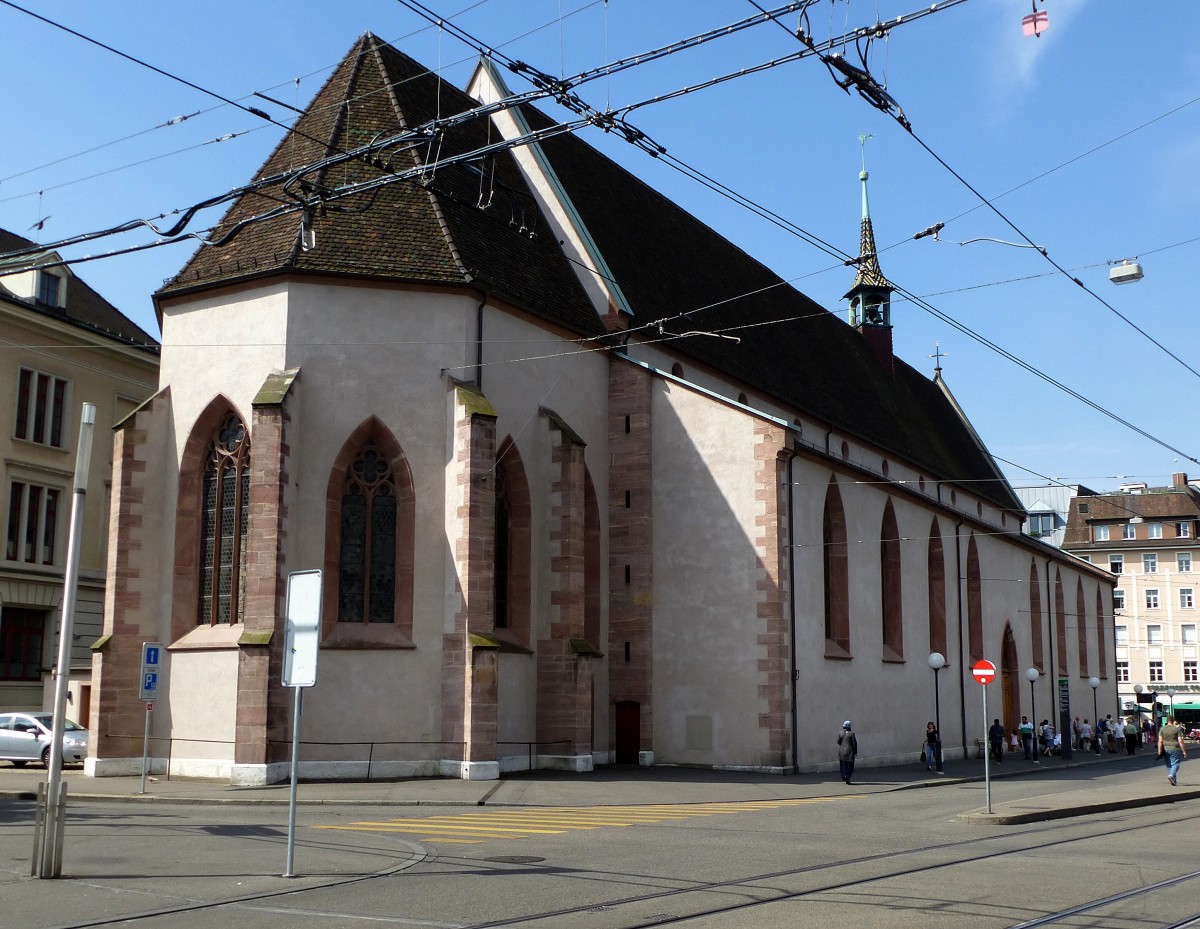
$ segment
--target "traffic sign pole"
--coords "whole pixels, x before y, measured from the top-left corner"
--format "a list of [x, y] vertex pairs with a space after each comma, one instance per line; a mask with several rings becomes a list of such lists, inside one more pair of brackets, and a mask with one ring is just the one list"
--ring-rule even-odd
[[[980, 659], [972, 668], [972, 676], [981, 685], [983, 705], [983, 720], [985, 755], [985, 784], [987, 803], [987, 813], [992, 814], [990, 774], [990, 751], [991, 747], [990, 732], [987, 720], [988, 713], [987, 702], [987, 685], [996, 677], [996, 666], [990, 660]], [[1000, 748], [1003, 752], [1003, 743]]]

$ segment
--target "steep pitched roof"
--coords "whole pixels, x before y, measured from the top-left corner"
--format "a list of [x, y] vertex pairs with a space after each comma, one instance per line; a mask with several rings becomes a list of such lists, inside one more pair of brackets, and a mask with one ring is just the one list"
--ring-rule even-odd
[[[972, 491], [1002, 507], [1020, 512], [1021, 505], [959, 411], [938, 386], [897, 358], [892, 369], [881, 364], [859, 334], [725, 238], [575, 136], [560, 135], [539, 144], [635, 312], [634, 325], [694, 310], [668, 330], [726, 331], [742, 339], [739, 345], [717, 338], [693, 337], [670, 342], [669, 349], [725, 372], [760, 391], [922, 466], [941, 479], [968, 483]], [[551, 125], [549, 117], [526, 105], [523, 115], [534, 130]]]
[[[299, 247], [300, 215], [294, 214], [249, 224], [224, 246], [200, 248], [158, 295], [281, 271], [364, 276], [410, 282], [478, 287], [531, 312], [592, 336], [604, 332], [598, 317], [542, 216], [511, 155], [502, 153], [469, 164], [437, 169], [418, 180], [393, 183], [319, 207], [310, 225], [316, 241], [309, 249]], [[255, 177], [268, 178], [435, 119], [475, 108], [478, 103], [373, 35], [363, 35]], [[497, 139], [487, 120], [474, 120], [449, 130], [439, 142], [385, 152], [382, 158], [400, 171], [480, 147]], [[355, 159], [298, 179], [311, 190], [385, 178], [389, 169]], [[232, 206], [215, 231], [215, 237], [276, 204], [269, 198], [294, 199], [277, 183], [257, 194], [244, 194]]]
[[[669, 343], [669, 348], [911, 462], [943, 480], [970, 482], [973, 491], [1002, 507], [1019, 511], [1021, 505], [957, 409], [935, 384], [900, 361], [885, 368], [854, 331], [727, 240], [572, 134], [539, 143], [635, 315], [634, 325], [693, 310], [680, 328], [731, 331], [742, 343], [698, 336]], [[249, 224], [228, 244], [200, 249], [158, 296], [277, 272], [349, 275], [453, 286], [476, 286], [580, 335], [601, 335], [603, 326], [512, 156], [500, 153], [469, 164], [440, 168], [417, 182], [394, 183], [320, 208], [310, 222], [316, 243], [306, 250], [299, 243], [300, 220], [297, 214]], [[395, 131], [477, 106], [476, 101], [444, 83], [414, 61], [369, 34], [360, 39], [256, 177], [271, 177]], [[388, 155], [399, 169], [474, 150], [499, 136], [489, 121], [479, 119], [449, 130], [432, 149], [426, 143]], [[388, 169], [351, 160], [302, 179], [313, 189], [381, 177]], [[236, 201], [218, 228], [217, 235], [290, 195], [278, 185]], [[550, 118], [527, 105], [521, 111], [533, 128], [552, 126]]]
[[[1200, 492], [1190, 487], [1157, 489], [1143, 493], [1119, 492], [1072, 499], [1063, 542], [1064, 547], [1087, 547], [1093, 545], [1091, 525], [1099, 523], [1126, 522], [1137, 519], [1167, 522], [1173, 521], [1190, 522], [1200, 518]], [[1131, 540], [1111, 539], [1109, 544], [1096, 547], [1130, 547]], [[1148, 539], [1136, 541], [1142, 547], [1146, 547]], [[1158, 544], [1167, 544], [1162, 540], [1154, 540]], [[1194, 540], [1187, 536], [1185, 544]], [[1082, 503], [1087, 510], [1080, 509]]]
[[[98, 334], [157, 353], [159, 346], [155, 338], [142, 329], [72, 272], [62, 271], [69, 274], [65, 307], [52, 307], [14, 295], [4, 284], [4, 279], [0, 276], [0, 298], [47, 317], [63, 321]], [[0, 229], [0, 253], [33, 247], [38, 243], [6, 230]]]

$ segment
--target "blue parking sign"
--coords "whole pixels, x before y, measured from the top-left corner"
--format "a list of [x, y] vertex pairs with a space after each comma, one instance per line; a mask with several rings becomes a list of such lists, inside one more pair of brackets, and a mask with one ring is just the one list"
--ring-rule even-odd
[[162, 644], [158, 642], [143, 642], [142, 647], [142, 660], [140, 678], [140, 700], [145, 701], [154, 699], [158, 696], [159, 682], [159, 675], [163, 653]]

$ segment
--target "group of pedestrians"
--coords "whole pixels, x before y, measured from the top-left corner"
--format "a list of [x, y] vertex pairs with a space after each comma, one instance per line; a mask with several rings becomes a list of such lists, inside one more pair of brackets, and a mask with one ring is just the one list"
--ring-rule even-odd
[[[1095, 738], [1088, 720], [1076, 718], [1072, 724], [1074, 746], [1081, 751], [1100, 753], [1106, 744], [1109, 753], [1119, 753], [1123, 748], [1129, 756], [1136, 752], [1142, 736], [1131, 717], [1114, 721], [1109, 714], [1104, 721], [1098, 721]], [[1036, 760], [1037, 754], [1048, 755], [1061, 753], [1061, 738], [1047, 718], [1036, 727], [1024, 714], [1013, 735], [1014, 747], [1023, 749], [1025, 760]], [[1187, 734], [1172, 715], [1157, 733], [1157, 758], [1165, 761], [1169, 785], [1176, 786], [1181, 763], [1187, 756], [1184, 740]], [[847, 785], [851, 784], [859, 743], [848, 718], [843, 723], [837, 737], [837, 751], [841, 779]], [[923, 759], [928, 770], [933, 770], [937, 763], [936, 755], [940, 745], [940, 736], [934, 721], [927, 723], [922, 745]], [[989, 753], [998, 764], [1003, 761], [1006, 731], [997, 718], [988, 729]]]

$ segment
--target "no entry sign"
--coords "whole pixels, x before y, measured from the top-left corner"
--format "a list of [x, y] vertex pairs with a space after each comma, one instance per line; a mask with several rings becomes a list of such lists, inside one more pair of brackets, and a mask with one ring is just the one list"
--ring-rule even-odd
[[972, 676], [980, 685], [986, 685], [992, 681], [996, 675], [996, 668], [994, 664], [985, 659], [977, 662], [972, 669]]

